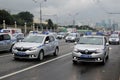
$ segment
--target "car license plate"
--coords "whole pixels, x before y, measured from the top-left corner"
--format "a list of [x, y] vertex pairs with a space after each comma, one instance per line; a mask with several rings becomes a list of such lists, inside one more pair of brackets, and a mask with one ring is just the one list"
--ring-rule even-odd
[[84, 55], [86, 54], [82, 55], [81, 54], [80, 58], [91, 58], [91, 55]]
[[26, 55], [26, 53], [24, 52], [17, 52], [17, 54], [22, 55]]
[[117, 41], [114, 39], [112, 39], [112, 41]]

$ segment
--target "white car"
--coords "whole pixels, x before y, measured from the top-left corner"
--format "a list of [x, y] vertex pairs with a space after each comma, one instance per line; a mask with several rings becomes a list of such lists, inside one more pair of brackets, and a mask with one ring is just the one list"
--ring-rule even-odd
[[22, 59], [34, 59], [43, 60], [44, 56], [51, 54], [54, 54], [52, 55], [57, 56], [59, 51], [59, 47], [57, 39], [52, 35], [40, 34], [32, 34], [30, 35], [29, 35], [22, 40], [22, 42], [19, 42], [14, 45], [12, 49], [12, 52], [14, 56], [14, 59], [19, 59], [17, 58]]
[[73, 59], [73, 63], [82, 62], [102, 62], [100, 63], [105, 64], [106, 60], [107, 58], [108, 60], [109, 54], [109, 45], [107, 41], [106, 37], [102, 36], [83, 36], [85, 37], [81, 37], [79, 41], [74, 47], [73, 54], [72, 52]]
[[65, 42], [71, 41], [69, 42], [77, 42], [79, 40], [80, 36], [80, 34], [78, 33], [69, 33], [67, 37], [66, 35]]
[[0, 33], [0, 51], [11, 51], [13, 46], [17, 41], [16, 38], [14, 38], [11, 34], [7, 33]]
[[109, 44], [114, 44], [112, 43], [119, 44], [120, 43], [120, 39], [119, 34], [112, 34], [109, 38]]

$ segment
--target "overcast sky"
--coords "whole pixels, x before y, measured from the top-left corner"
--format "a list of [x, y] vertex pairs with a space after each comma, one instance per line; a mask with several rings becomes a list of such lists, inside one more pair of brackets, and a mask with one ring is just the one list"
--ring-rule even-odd
[[14, 14], [18, 13], [22, 11], [27, 11], [31, 12], [36, 20], [39, 20], [39, 9], [40, 11], [39, 3], [42, 3], [42, 10], [43, 20], [50, 18], [54, 21], [53, 22], [61, 24], [73, 24], [73, 19], [74, 19], [76, 24], [85, 24], [85, 23], [89, 24], [99, 22], [102, 20], [107, 20], [111, 19], [112, 21], [116, 21], [120, 22], [120, 14], [108, 14], [111, 13], [120, 13], [120, 0], [48, 0], [45, 2], [42, 1], [44, 0], [35, 0], [38, 2], [36, 3], [32, 0], [0, 0], [0, 9], [5, 9], [9, 11], [12, 15], [14, 12]]

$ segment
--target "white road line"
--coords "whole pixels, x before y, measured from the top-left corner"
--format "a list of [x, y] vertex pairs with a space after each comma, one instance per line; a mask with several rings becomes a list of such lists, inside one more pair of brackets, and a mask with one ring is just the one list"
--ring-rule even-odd
[[72, 54], [73, 53], [69, 53], [64, 55], [63, 55], [59, 57], [46, 61], [39, 64], [34, 65], [24, 69], [11, 73], [0, 77], [0, 79], [2, 79], [15, 75], [20, 73], [31, 69], [45, 64], [56, 60], [64, 57]]
[[12, 55], [13, 54], [10, 54], [6, 55], [0, 56], [0, 58]]

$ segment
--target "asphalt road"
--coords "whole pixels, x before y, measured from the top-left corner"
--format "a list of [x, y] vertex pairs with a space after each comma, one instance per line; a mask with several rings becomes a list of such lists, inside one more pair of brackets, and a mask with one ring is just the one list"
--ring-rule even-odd
[[119, 78], [120, 76], [120, 55], [119, 48], [120, 50], [120, 45], [110, 45], [110, 55], [109, 59], [105, 65], [104, 66], [97, 63], [80, 63], [76, 65], [73, 65], [72, 63], [72, 59], [71, 52], [73, 48], [73, 43], [65, 43], [64, 41], [60, 41], [60, 53], [58, 57], [54, 57], [51, 55], [45, 57], [44, 61], [40, 62], [35, 60], [21, 60], [17, 61], [13, 60], [13, 56], [10, 54], [1, 55], [0, 58], [0, 79], [3, 80], [120, 80]]

